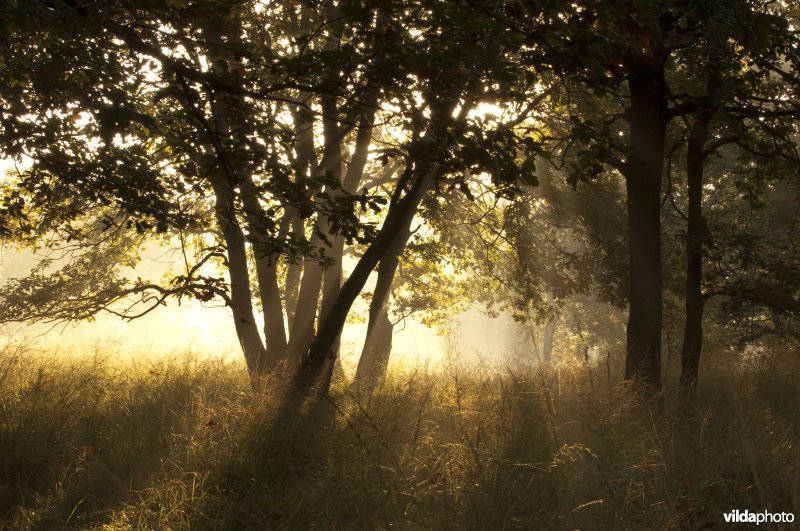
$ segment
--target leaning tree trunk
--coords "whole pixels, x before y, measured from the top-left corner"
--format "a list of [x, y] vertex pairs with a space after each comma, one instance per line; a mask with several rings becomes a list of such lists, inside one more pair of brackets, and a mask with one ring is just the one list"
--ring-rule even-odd
[[354, 383], [361, 391], [370, 392], [384, 380], [391, 351], [392, 343], [393, 326], [388, 314], [388, 309], [392, 286], [399, 263], [399, 253], [397, 247], [403, 248], [408, 239], [410, 232], [406, 229], [406, 238], [398, 238], [398, 243], [385, 259], [381, 260], [376, 285], [370, 305], [368, 327], [367, 333], [357, 369]]
[[[438, 165], [406, 170], [414, 173], [414, 181], [403, 199], [398, 198], [401, 186], [396, 190], [386, 218], [374, 241], [367, 249], [342, 287], [329, 313], [321, 323], [318, 331], [294, 378], [293, 387], [296, 394], [305, 395], [317, 384], [326, 360], [334, 358], [333, 348], [344, 324], [350, 308], [377, 264], [391, 253], [398, 239], [402, 239], [416, 212], [422, 198], [434, 181], [439, 171]], [[317, 386], [318, 393], [327, 393], [324, 374], [322, 384]], [[406, 180], [401, 177], [400, 182]]]
[[680, 381], [680, 390], [684, 396], [692, 396], [696, 390], [703, 336], [702, 323], [704, 307], [704, 300], [702, 292], [702, 246], [704, 235], [704, 229], [702, 215], [702, 192], [705, 155], [704, 148], [709, 135], [709, 126], [714, 111], [706, 110], [700, 112], [693, 122], [687, 146], [687, 167], [688, 213], [686, 245], [687, 267], [686, 271], [685, 314], [685, 328], [681, 355], [682, 363]]
[[629, 317], [627, 331], [626, 379], [640, 380], [653, 393], [661, 390], [662, 264], [661, 251], [660, 200], [665, 133], [669, 119], [667, 103], [668, 92], [664, 74], [664, 61], [643, 61], [632, 70], [629, 79], [630, 102], [630, 156], [626, 173], [629, 245]]

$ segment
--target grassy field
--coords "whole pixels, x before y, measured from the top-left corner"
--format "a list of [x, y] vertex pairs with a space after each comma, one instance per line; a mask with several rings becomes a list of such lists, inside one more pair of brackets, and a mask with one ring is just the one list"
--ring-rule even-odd
[[496, 373], [453, 368], [439, 373], [399, 372], [372, 398], [354, 396], [341, 386], [324, 406], [301, 417], [278, 415], [273, 396], [251, 393], [241, 365], [182, 358], [121, 364], [101, 355], [56, 359], [44, 353], [8, 348], [0, 355], [0, 527], [10, 529], [497, 529], [728, 529], [722, 514], [737, 509], [800, 512], [800, 397], [797, 364], [763, 364], [744, 370], [732, 367], [707, 371], [696, 405], [678, 405], [668, 393], [657, 407], [640, 403], [632, 390], [610, 380], [605, 367], [519, 368]]

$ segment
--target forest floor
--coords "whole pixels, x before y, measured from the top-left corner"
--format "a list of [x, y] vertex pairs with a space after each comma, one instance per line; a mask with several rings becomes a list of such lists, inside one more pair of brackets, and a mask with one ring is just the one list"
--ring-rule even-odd
[[698, 398], [693, 405], [680, 404], [667, 392], [659, 404], [643, 405], [631, 388], [612, 381], [606, 367], [519, 368], [496, 372], [451, 368], [438, 372], [408, 371], [397, 373], [372, 397], [354, 396], [341, 385], [323, 407], [301, 415], [277, 415], [274, 395], [251, 392], [242, 365], [189, 358], [121, 363], [102, 355], [55, 359], [47, 354], [6, 347], [0, 355], [0, 529], [420, 529], [729, 529], [723, 514], [738, 510], [800, 513], [800, 374], [796, 360], [705, 369]]

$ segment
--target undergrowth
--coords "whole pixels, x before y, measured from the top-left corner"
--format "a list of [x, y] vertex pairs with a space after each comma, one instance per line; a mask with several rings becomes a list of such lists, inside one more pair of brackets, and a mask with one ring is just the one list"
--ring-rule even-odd
[[631, 387], [609, 381], [606, 367], [517, 368], [499, 372], [453, 369], [440, 372], [397, 372], [372, 396], [361, 396], [341, 385], [323, 405], [300, 415], [279, 414], [270, 394], [251, 392], [241, 365], [184, 358], [121, 364], [103, 356], [64, 359], [8, 348], [0, 356], [0, 527], [14, 529], [562, 529], [724, 529], [723, 513], [738, 509], [800, 512], [798, 373], [792, 368], [766, 365], [749, 371], [719, 368], [704, 374], [700, 394], [693, 405], [680, 404], [667, 394], [657, 403], [645, 404]]

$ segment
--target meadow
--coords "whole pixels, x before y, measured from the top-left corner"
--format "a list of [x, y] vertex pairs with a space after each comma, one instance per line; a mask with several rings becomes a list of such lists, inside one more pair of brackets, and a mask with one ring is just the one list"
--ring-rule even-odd
[[73, 529], [254, 529], [728, 529], [722, 514], [734, 510], [800, 512], [800, 393], [796, 358], [772, 359], [746, 366], [718, 363], [705, 368], [697, 401], [686, 405], [667, 392], [657, 402], [645, 403], [631, 386], [616, 381], [617, 367], [568, 364], [488, 370], [451, 365], [440, 370], [400, 369], [372, 396], [362, 396], [338, 381], [327, 401], [301, 415], [282, 414], [274, 393], [251, 391], [243, 365], [183, 355], [169, 359], [120, 362], [110, 353], [58, 356], [21, 347], [6, 347], [0, 356], [0, 528], [32, 530]]

